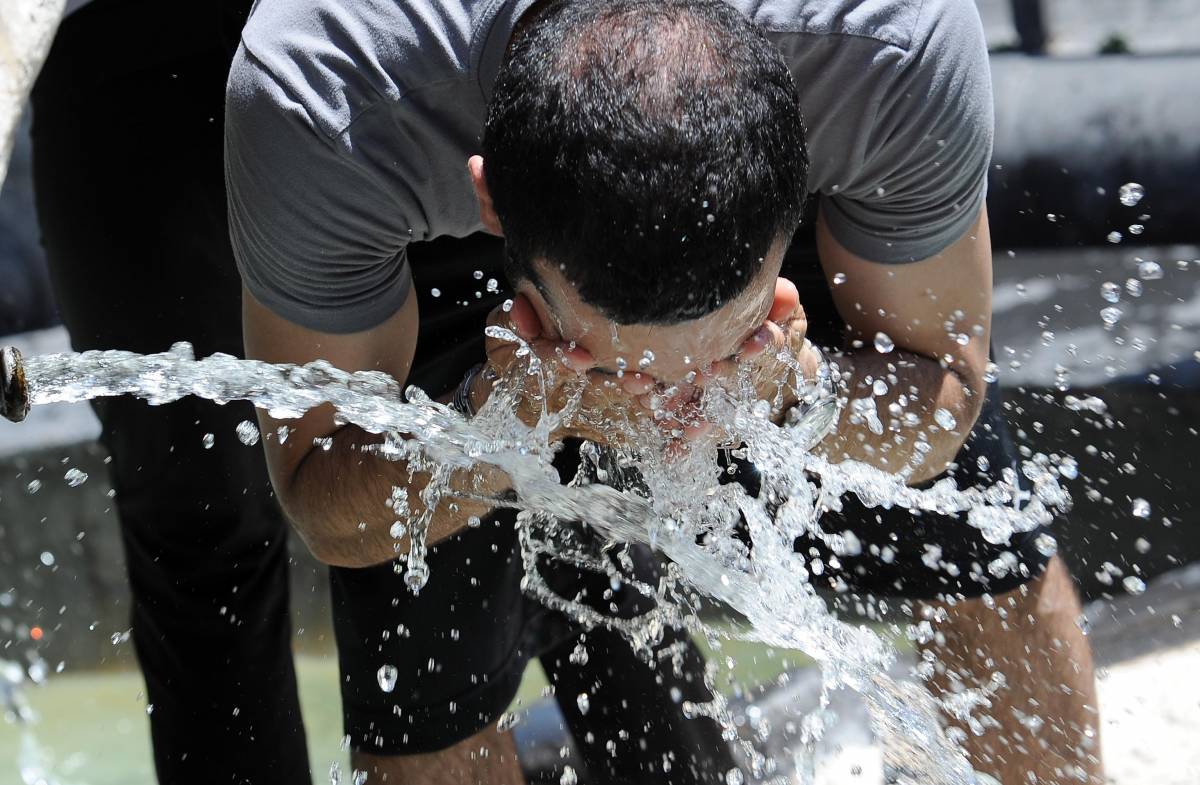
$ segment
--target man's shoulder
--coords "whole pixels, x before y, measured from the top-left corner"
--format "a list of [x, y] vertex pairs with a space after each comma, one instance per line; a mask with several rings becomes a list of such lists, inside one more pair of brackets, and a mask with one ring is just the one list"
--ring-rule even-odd
[[355, 118], [380, 101], [396, 101], [426, 85], [460, 79], [466, 84], [474, 66], [476, 41], [495, 3], [484, 0], [379, 0], [349, 3], [340, 0], [259, 0], [242, 33], [242, 52], [230, 74], [230, 90], [267, 83], [264, 90], [281, 102], [300, 106], [318, 129], [331, 138], [342, 132]]
[[741, 6], [763, 30], [778, 36], [803, 35], [815, 42], [831, 45], [871, 46], [906, 51], [922, 48], [935, 34], [936, 29], [948, 18], [978, 14], [973, 0], [731, 0], [735, 6]]

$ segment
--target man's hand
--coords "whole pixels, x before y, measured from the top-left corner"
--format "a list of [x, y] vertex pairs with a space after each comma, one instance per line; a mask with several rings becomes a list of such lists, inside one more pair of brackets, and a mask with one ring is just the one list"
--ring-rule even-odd
[[755, 399], [771, 402], [773, 415], [781, 416], [784, 411], [797, 403], [796, 387], [801, 380], [811, 380], [815, 378], [821, 358], [806, 339], [807, 321], [796, 286], [789, 279], [777, 278], [774, 301], [767, 320], [752, 337], [744, 343], [735, 357], [722, 363], [718, 373], [726, 376], [739, 374], [739, 366], [745, 369], [755, 392]]
[[733, 356], [707, 365], [690, 384], [677, 384], [669, 387], [659, 384], [641, 398], [643, 405], [660, 413], [658, 421], [664, 429], [671, 428], [684, 440], [695, 440], [720, 426], [700, 419], [698, 402], [705, 386], [719, 384], [735, 388], [741, 379], [748, 381], [756, 399], [771, 402], [775, 414], [781, 416], [783, 411], [797, 403], [795, 388], [798, 373], [804, 379], [814, 379], [821, 359], [806, 340], [807, 322], [796, 286], [789, 279], [777, 278], [773, 303], [766, 320], [752, 336], [746, 340]]
[[[552, 432], [552, 439], [575, 437], [603, 444], [616, 444], [633, 433], [633, 422], [642, 414], [635, 396], [653, 384], [641, 373], [629, 373], [620, 379], [593, 370], [596, 363], [589, 352], [555, 335], [546, 334], [531, 304], [523, 295], [516, 295], [508, 312], [499, 306], [489, 315], [488, 326], [498, 326], [513, 331], [527, 344], [533, 357], [524, 356], [518, 344], [490, 337], [484, 340], [489, 362], [487, 372], [476, 377], [471, 399], [477, 411], [487, 399], [496, 378], [521, 385], [517, 415], [526, 425], [535, 425], [547, 403], [551, 412], [560, 411], [576, 396], [580, 398], [575, 414]], [[528, 372], [534, 360], [538, 363], [540, 374]]]

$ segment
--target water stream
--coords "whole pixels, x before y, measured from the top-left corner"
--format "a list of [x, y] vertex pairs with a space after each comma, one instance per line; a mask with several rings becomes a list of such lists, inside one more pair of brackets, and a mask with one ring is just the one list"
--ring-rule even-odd
[[[549, 437], [559, 423], [578, 415], [576, 395], [562, 411], [547, 413], [531, 428], [514, 415], [517, 384], [501, 384], [478, 416], [469, 420], [411, 388], [404, 393], [392, 378], [375, 372], [345, 373], [321, 361], [302, 366], [275, 365], [218, 355], [196, 360], [188, 344], [178, 344], [165, 354], [141, 355], [117, 351], [55, 354], [27, 358], [25, 365], [33, 405], [81, 401], [102, 396], [133, 395], [159, 405], [193, 394], [220, 403], [245, 399], [279, 419], [297, 418], [316, 405], [333, 404], [339, 420], [388, 437], [378, 454], [429, 469], [434, 477], [422, 498], [429, 509], [450, 501], [447, 480], [451, 471], [489, 463], [505, 471], [512, 480], [526, 570], [525, 591], [588, 625], [603, 624], [618, 630], [649, 660], [672, 656], [659, 647], [665, 627], [675, 625], [712, 638], [730, 634], [703, 621], [693, 599], [697, 594], [735, 610], [744, 620], [731, 634], [778, 648], [799, 650], [821, 665], [825, 692], [846, 687], [862, 695], [896, 781], [945, 785], [975, 782], [975, 775], [957, 744], [942, 730], [942, 709], [964, 718], [984, 696], [957, 696], [953, 706], [939, 704], [917, 677], [897, 680], [887, 672], [897, 658], [893, 646], [870, 628], [838, 620], [809, 583], [805, 556], [793, 552], [793, 542], [802, 535], [821, 537], [835, 553], [854, 553], [855, 538], [824, 533], [817, 521], [849, 493], [869, 507], [899, 506], [944, 514], [958, 513], [994, 544], [1045, 523], [1070, 500], [1057, 481], [1065, 458], [1036, 454], [1021, 466], [1034, 491], [1021, 493], [1014, 471], [997, 485], [959, 490], [950, 479], [921, 490], [907, 487], [900, 478], [859, 463], [830, 464], [808, 450], [822, 424], [808, 420], [782, 427], [771, 424], [762, 405], [736, 390], [713, 389], [702, 401], [707, 416], [724, 424], [727, 435], [762, 472], [763, 487], [755, 498], [737, 483], [719, 485], [713, 450], [694, 450], [666, 459], [655, 443], [657, 428], [634, 425], [637, 453], [584, 446], [579, 477], [562, 486], [551, 463], [557, 448]], [[634, 619], [615, 619], [553, 592], [538, 572], [539, 559], [563, 559], [603, 574], [657, 599], [656, 609]], [[758, 753], [752, 739], [742, 741], [750, 776], [769, 782], [791, 771], [800, 782], [811, 781], [815, 743], [832, 718], [820, 711], [802, 719], [792, 761], [773, 760]], [[401, 520], [410, 546], [396, 563], [413, 592], [435, 579], [424, 560], [428, 513]], [[648, 543], [665, 557], [669, 565], [657, 585], [639, 585], [620, 569], [621, 543]], [[722, 698], [709, 704], [685, 706], [685, 712], [716, 718], [732, 742], [738, 734]], [[581, 519], [604, 536], [602, 549], [579, 536]], [[536, 378], [543, 371], [532, 361], [523, 371]], [[726, 777], [731, 785], [745, 780], [738, 769]], [[810, 399], [819, 388], [797, 382]], [[636, 469], [636, 482], [615, 481]], [[913, 619], [911, 634], [919, 636], [920, 619]], [[392, 507], [403, 517], [407, 508], [397, 501]]]

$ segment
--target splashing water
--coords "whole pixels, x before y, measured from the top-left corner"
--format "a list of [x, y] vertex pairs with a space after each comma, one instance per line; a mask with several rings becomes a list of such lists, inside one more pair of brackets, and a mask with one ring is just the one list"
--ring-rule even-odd
[[[623, 422], [639, 452], [583, 444], [579, 475], [564, 487], [551, 463], [557, 449], [550, 437], [558, 426], [579, 416], [580, 394], [571, 395], [561, 411], [545, 411], [532, 427], [514, 415], [521, 383], [501, 382], [478, 415], [470, 420], [409, 387], [405, 404], [395, 380], [378, 372], [346, 373], [321, 360], [304, 366], [275, 365], [218, 355], [196, 360], [188, 344], [177, 344], [164, 354], [144, 355], [115, 351], [58, 354], [27, 358], [25, 367], [33, 405], [130, 394], [161, 405], [191, 394], [222, 403], [245, 399], [278, 419], [298, 418], [316, 405], [333, 404], [340, 422], [388, 436], [377, 454], [432, 472], [422, 498], [426, 510], [414, 516], [396, 493], [389, 502], [400, 519], [394, 533], [409, 536], [409, 553], [400, 555], [408, 588], [418, 592], [430, 578], [424, 541], [433, 509], [449, 497], [450, 472], [488, 463], [509, 474], [516, 497], [520, 540], [526, 572], [522, 588], [547, 606], [564, 611], [586, 626], [604, 625], [621, 633], [648, 661], [675, 655], [658, 647], [668, 626], [711, 637], [729, 635], [702, 622], [693, 599], [696, 592], [731, 607], [747, 621], [732, 634], [778, 648], [799, 650], [821, 665], [824, 692], [847, 687], [862, 695], [891, 767], [914, 781], [935, 785], [974, 782], [975, 776], [962, 751], [944, 734], [939, 717], [943, 709], [965, 719], [973, 704], [971, 696], [955, 695], [956, 706], [941, 705], [920, 683], [895, 679], [887, 674], [897, 655], [890, 644], [868, 628], [836, 620], [809, 582], [804, 557], [792, 551], [797, 537], [819, 538], [836, 553], [854, 553], [854, 538], [826, 533], [818, 524], [822, 512], [840, 509], [840, 498], [851, 493], [868, 507], [903, 507], [945, 515], [960, 514], [992, 544], [1040, 526], [1069, 503], [1052, 457], [1037, 455], [1021, 467], [1033, 485], [1032, 494], [1019, 491], [1015, 471], [994, 486], [961, 490], [949, 479], [925, 489], [908, 488], [900, 477], [854, 462], [832, 464], [809, 451], [822, 426], [810, 419], [779, 427], [769, 421], [769, 408], [742, 390], [711, 389], [701, 401], [705, 413], [762, 473], [762, 489], [754, 498], [739, 483], [717, 484], [712, 451], [694, 449], [668, 457], [659, 428], [648, 422]], [[613, 618], [553, 592], [538, 569], [548, 558], [601, 573], [657, 601], [652, 610], [632, 619]], [[670, 560], [657, 586], [639, 583], [619, 568], [624, 543], [647, 543]], [[811, 776], [811, 750], [832, 718], [819, 711], [804, 720], [800, 749], [791, 765]], [[685, 714], [713, 717], [733, 742], [738, 734], [724, 699], [715, 691], [711, 704], [684, 704]], [[742, 742], [753, 775], [760, 778], [778, 775], [781, 766]], [[543, 370], [526, 346], [527, 373], [545, 389]], [[585, 521], [604, 536], [599, 549], [575, 521]], [[819, 388], [796, 378], [797, 391], [811, 399]], [[257, 442], [257, 430], [238, 428], [243, 443]], [[394, 685], [393, 674], [380, 670], [381, 689]], [[520, 341], [508, 331], [491, 328], [496, 339]], [[740, 525], [749, 538], [734, 536]]]

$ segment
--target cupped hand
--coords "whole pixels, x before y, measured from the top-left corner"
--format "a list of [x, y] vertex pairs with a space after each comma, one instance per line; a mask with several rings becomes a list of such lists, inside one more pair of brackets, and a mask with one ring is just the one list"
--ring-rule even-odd
[[736, 376], [742, 371], [754, 391], [755, 399], [769, 401], [774, 414], [796, 403], [795, 388], [802, 379], [814, 379], [821, 358], [807, 340], [807, 319], [796, 286], [788, 279], [778, 277], [773, 303], [766, 321], [741, 347], [735, 357], [722, 362], [710, 373], [727, 378]]
[[773, 302], [765, 321], [739, 348], [734, 356], [704, 366], [690, 383], [667, 386], [660, 384], [641, 398], [643, 406], [659, 413], [655, 419], [675, 437], [684, 441], [695, 440], [719, 429], [719, 425], [705, 421], [701, 413], [700, 400], [706, 386], [717, 384], [734, 388], [748, 384], [756, 399], [771, 402], [773, 414], [795, 403], [794, 390], [797, 374], [808, 380], [816, 376], [819, 357], [806, 339], [807, 321], [796, 286], [789, 279], [777, 278]]
[[[627, 374], [621, 379], [594, 370], [595, 361], [587, 350], [563, 339], [544, 327], [528, 299], [518, 293], [507, 311], [500, 306], [489, 314], [488, 325], [509, 329], [524, 341], [533, 357], [526, 356], [519, 344], [488, 336], [485, 340], [489, 377], [519, 387], [516, 413], [521, 420], [531, 426], [536, 424], [547, 405], [551, 412], [563, 411], [574, 398], [579, 397], [572, 416], [564, 419], [551, 434], [552, 439], [576, 437], [603, 444], [621, 444], [633, 431], [632, 423], [643, 414], [636, 396], [653, 386], [653, 381], [639, 373]], [[540, 373], [530, 373], [535, 361]]]

